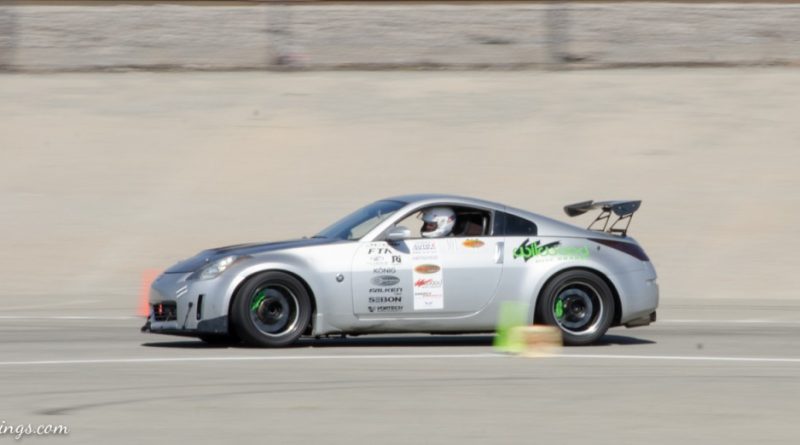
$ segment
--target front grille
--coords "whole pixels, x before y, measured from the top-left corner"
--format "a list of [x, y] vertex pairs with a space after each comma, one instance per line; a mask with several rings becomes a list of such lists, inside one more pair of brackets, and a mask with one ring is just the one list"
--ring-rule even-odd
[[166, 302], [152, 305], [153, 320], [159, 322], [168, 321], [172, 321], [177, 319], [177, 310], [175, 302]]

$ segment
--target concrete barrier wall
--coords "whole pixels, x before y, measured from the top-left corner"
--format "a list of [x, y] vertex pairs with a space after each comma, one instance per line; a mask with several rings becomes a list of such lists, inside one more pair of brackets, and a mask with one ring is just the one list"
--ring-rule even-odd
[[11, 70], [176, 69], [265, 69], [286, 67], [327, 68], [464, 67], [513, 67], [720, 64], [797, 64], [800, 60], [800, 4], [714, 4], [710, 5], [655, 3], [583, 4], [557, 3], [549, 4], [454, 5], [310, 5], [201, 6], [179, 5], [55, 6], [0, 6], [0, 65]]

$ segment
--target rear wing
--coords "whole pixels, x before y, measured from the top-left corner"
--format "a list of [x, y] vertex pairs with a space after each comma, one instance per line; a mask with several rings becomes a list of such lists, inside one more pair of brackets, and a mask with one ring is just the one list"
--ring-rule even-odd
[[[595, 202], [590, 200], [565, 206], [564, 210], [567, 215], [571, 217], [577, 216], [585, 213], [590, 210], [597, 209], [603, 209], [600, 213], [589, 226], [587, 229], [619, 235], [625, 238], [633, 215], [639, 208], [641, 204], [641, 200], [629, 201], [617, 200], [619, 201], [605, 201]], [[617, 216], [616, 220], [609, 224], [612, 213]]]

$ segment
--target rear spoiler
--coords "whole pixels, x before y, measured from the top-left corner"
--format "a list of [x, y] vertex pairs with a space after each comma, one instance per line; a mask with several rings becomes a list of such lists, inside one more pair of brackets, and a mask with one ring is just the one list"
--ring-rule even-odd
[[[597, 209], [602, 209], [601, 212], [588, 227], [589, 230], [594, 230], [611, 234], [615, 234], [625, 237], [633, 215], [639, 208], [641, 204], [641, 200], [629, 201], [617, 200], [619, 201], [605, 201], [595, 202], [590, 200], [565, 206], [564, 211], [568, 216], [573, 217], [584, 214], [590, 210]], [[610, 217], [612, 213], [618, 217], [609, 227]], [[602, 224], [602, 228], [598, 227]]]

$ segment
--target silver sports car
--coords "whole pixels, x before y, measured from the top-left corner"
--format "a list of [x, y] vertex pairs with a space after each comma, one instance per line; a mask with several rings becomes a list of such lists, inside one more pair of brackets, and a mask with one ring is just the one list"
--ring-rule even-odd
[[474, 333], [495, 331], [500, 306], [505, 302], [522, 302], [528, 307], [527, 322], [558, 326], [567, 345], [580, 345], [595, 342], [612, 326], [643, 326], [655, 321], [659, 294], [654, 267], [640, 245], [626, 234], [632, 217], [641, 201], [580, 202], [563, 208], [572, 217], [594, 209], [600, 212], [587, 230], [529, 212], [488, 201], [448, 195], [411, 195], [382, 199], [356, 211], [312, 237], [292, 241], [238, 245], [206, 250], [169, 268], [154, 281], [149, 295], [150, 313], [143, 332], [195, 336], [208, 342], [240, 340], [253, 345], [276, 347], [290, 345], [304, 335], [310, 336], [413, 332], [430, 333]]

